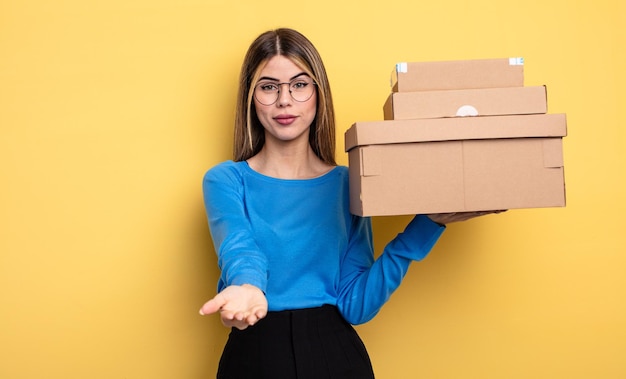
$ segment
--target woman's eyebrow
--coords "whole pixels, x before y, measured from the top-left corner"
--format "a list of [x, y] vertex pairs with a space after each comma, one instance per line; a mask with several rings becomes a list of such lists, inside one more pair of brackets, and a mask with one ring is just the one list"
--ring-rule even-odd
[[[265, 76], [258, 79], [261, 80], [266, 80], [279, 82], [280, 81], [279, 79]], [[290, 81], [304, 75], [307, 76], [309, 75], [305, 72], [302, 72], [294, 76], [289, 79]]]

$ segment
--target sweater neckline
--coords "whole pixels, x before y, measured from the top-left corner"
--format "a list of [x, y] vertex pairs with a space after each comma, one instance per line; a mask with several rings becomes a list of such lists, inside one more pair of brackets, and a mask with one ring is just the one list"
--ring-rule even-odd
[[255, 177], [266, 180], [275, 182], [286, 183], [314, 183], [327, 180], [329, 178], [340, 168], [337, 165], [327, 172], [319, 176], [311, 178], [299, 179], [287, 179], [274, 177], [263, 174], [256, 171], [249, 165], [247, 161], [240, 161], [240, 166], [249, 174]]

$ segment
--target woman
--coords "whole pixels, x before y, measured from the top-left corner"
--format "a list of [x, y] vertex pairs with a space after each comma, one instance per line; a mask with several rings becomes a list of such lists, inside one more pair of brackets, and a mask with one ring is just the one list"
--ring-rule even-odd
[[234, 159], [217, 165], [206, 173], [203, 184], [205, 205], [221, 272], [217, 295], [199, 310], [202, 315], [219, 312], [224, 325], [232, 329], [219, 365], [217, 378], [374, 378], [373, 370], [366, 350], [351, 324], [362, 324], [374, 317], [400, 283], [412, 261], [424, 258], [444, 230], [446, 223], [475, 217], [480, 213], [428, 215], [417, 215], [400, 235], [388, 244], [378, 259], [374, 260], [370, 219], [349, 214], [348, 169], [335, 164], [335, 132], [333, 104], [325, 68], [315, 47], [301, 34], [289, 28], [265, 32], [250, 45], [241, 70], [235, 125]]

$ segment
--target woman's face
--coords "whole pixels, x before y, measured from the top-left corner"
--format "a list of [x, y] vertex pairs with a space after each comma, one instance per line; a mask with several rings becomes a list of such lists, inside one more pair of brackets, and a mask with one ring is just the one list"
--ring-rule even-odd
[[316, 115], [317, 99], [317, 93], [312, 79], [290, 59], [281, 55], [276, 55], [270, 59], [260, 73], [260, 78], [255, 88], [254, 102], [258, 118], [265, 129], [265, 135], [266, 143], [270, 138], [279, 142], [286, 142], [306, 140], [308, 144], [309, 129]]

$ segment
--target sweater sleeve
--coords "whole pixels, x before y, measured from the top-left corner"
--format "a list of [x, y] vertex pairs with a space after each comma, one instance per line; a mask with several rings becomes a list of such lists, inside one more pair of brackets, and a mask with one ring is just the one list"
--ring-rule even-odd
[[211, 234], [218, 258], [218, 263], [221, 273], [218, 288], [219, 292], [227, 286], [232, 285], [253, 284], [265, 292], [267, 285], [267, 259], [256, 244], [246, 212], [241, 173], [236, 170], [233, 165], [223, 164], [215, 167], [205, 174], [203, 182], [203, 196]]
[[424, 215], [416, 215], [403, 232], [397, 235], [384, 249], [378, 259], [374, 260], [371, 224], [371, 220], [367, 218], [354, 217], [348, 248], [342, 264], [339, 296], [337, 306], [346, 320], [353, 324], [361, 324], [371, 320], [388, 300], [393, 292], [398, 288], [412, 261], [421, 260], [428, 254], [446, 228], [434, 222]]

